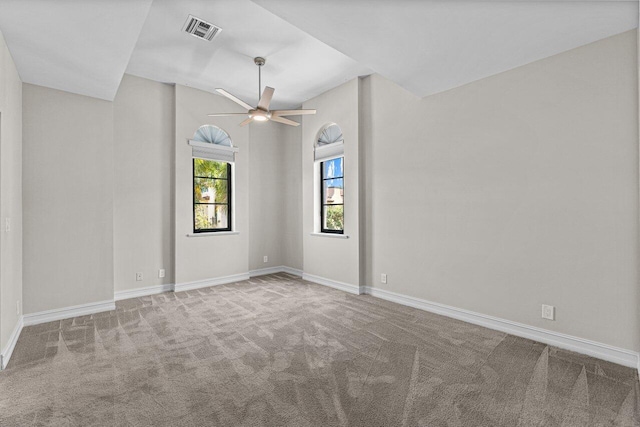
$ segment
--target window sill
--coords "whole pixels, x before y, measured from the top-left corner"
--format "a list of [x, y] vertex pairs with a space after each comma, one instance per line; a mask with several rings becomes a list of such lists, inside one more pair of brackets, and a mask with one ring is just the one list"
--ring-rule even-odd
[[185, 236], [189, 237], [208, 237], [212, 236], [229, 235], [238, 235], [240, 231], [222, 231], [220, 232], [215, 232], [195, 233], [190, 233]]
[[311, 236], [324, 237], [333, 238], [344, 239], [348, 239], [349, 237], [348, 235], [333, 233], [321, 233], [313, 232], [309, 234], [313, 235]]

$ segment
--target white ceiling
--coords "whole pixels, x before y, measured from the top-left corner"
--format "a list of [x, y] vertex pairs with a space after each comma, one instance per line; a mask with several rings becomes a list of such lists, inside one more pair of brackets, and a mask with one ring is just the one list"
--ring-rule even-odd
[[[513, 68], [637, 27], [638, 1], [515, 1], [311, 0], [0, 0], [0, 27], [23, 81], [108, 100], [113, 99], [124, 72], [163, 82], [183, 84], [210, 91], [220, 86], [253, 104], [257, 102], [257, 68], [253, 63], [253, 56], [265, 56], [268, 62], [263, 68], [263, 84], [276, 88], [272, 106], [276, 108], [292, 107], [357, 76], [377, 72], [420, 96], [436, 93]], [[202, 41], [181, 31], [189, 13], [220, 26], [224, 30], [211, 42]]]
[[47, 0], [0, 0], [0, 27], [23, 82], [44, 86], [108, 100], [113, 100], [150, 7], [153, 0], [111, 0], [107, 1]]
[[[303, 101], [370, 71], [352, 59], [319, 41], [248, 0], [219, 0], [215, 1], [193, 0], [155, 0], [152, 7], [126, 71], [131, 74], [159, 81], [179, 83], [210, 91], [218, 87], [224, 88], [252, 105], [256, 105], [258, 100], [258, 69], [252, 58], [262, 56], [268, 60], [262, 70], [262, 84], [276, 88], [272, 103], [272, 108], [285, 108], [299, 105]], [[189, 13], [221, 27], [222, 31], [210, 42], [201, 40], [181, 31]]]
[[421, 97], [440, 92], [492, 75], [613, 35], [638, 27], [638, 2], [595, 1], [473, 1], [359, 0], [352, 1], [334, 0], [253, 0], [258, 4], [320, 40]]

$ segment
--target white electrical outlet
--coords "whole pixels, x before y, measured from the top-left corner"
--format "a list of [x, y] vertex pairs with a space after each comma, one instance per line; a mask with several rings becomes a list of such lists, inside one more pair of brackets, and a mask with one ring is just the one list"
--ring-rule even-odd
[[143, 273], [141, 272], [137, 272], [136, 275], [136, 281], [142, 281], [143, 279]]
[[159, 269], [158, 276], [160, 278], [164, 278], [165, 276], [165, 269]]
[[381, 283], [386, 284], [387, 282], [387, 274], [383, 273], [381, 275]]
[[263, 262], [266, 263], [268, 263], [268, 256], [265, 255], [263, 258]]
[[20, 300], [16, 301], [16, 313], [19, 317], [20, 313], [20, 301], [18, 301]]
[[542, 308], [542, 318], [550, 320], [555, 320], [555, 307], [550, 305], [544, 305], [543, 303]]

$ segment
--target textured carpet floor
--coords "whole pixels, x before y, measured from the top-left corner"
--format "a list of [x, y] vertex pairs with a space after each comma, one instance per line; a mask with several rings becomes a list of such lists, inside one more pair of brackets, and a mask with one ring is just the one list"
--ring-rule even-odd
[[430, 426], [638, 426], [638, 378], [634, 370], [367, 296], [356, 296], [303, 281], [283, 273], [229, 285], [120, 301], [115, 311], [24, 328], [8, 368], [0, 374], [0, 425], [111, 426]]

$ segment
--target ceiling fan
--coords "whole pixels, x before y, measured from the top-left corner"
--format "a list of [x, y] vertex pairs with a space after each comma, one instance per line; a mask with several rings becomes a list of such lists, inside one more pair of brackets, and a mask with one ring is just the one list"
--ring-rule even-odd
[[261, 67], [265, 64], [266, 60], [261, 57], [256, 57], [253, 62], [258, 66], [259, 88], [258, 94], [260, 98], [258, 104], [255, 108], [223, 89], [217, 88], [217, 92], [238, 104], [249, 111], [246, 113], [224, 113], [208, 114], [212, 117], [221, 116], [248, 115], [248, 118], [238, 125], [244, 126], [254, 121], [272, 121], [292, 126], [299, 126], [300, 123], [288, 119], [283, 116], [288, 116], [312, 114], [316, 113], [316, 109], [280, 110], [269, 110], [269, 106], [274, 93], [275, 89], [267, 86], [261, 96]]

